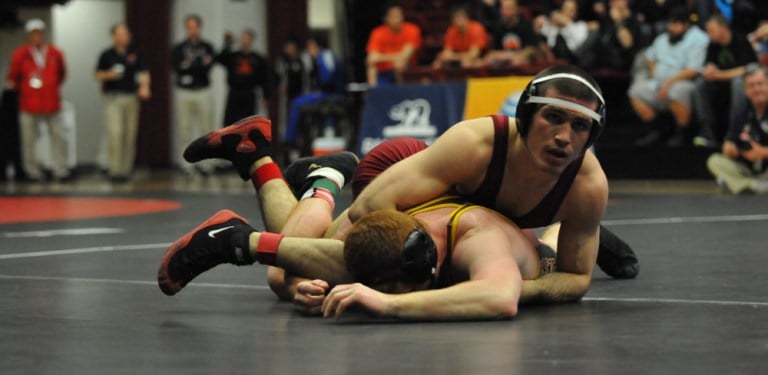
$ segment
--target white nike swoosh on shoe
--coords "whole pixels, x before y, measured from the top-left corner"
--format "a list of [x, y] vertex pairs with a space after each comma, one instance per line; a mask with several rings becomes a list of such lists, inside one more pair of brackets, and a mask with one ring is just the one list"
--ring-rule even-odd
[[225, 227], [209, 231], [208, 233], [209, 237], [213, 238], [217, 238], [214, 236], [219, 233], [235, 227], [236, 226], [227, 226], [229, 227]]

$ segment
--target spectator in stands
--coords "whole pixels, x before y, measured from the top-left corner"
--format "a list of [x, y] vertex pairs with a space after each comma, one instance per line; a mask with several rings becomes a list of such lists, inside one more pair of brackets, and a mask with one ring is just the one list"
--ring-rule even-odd
[[340, 61], [334, 53], [328, 48], [324, 38], [315, 35], [306, 42], [306, 50], [311, 62], [311, 68], [309, 72], [310, 81], [310, 88], [309, 92], [296, 98], [291, 105], [286, 125], [285, 138], [285, 142], [291, 145], [295, 142], [301, 119], [301, 109], [306, 105], [318, 102], [331, 97], [344, 94], [344, 73]]
[[[699, 134], [694, 140], [695, 145], [707, 147], [717, 147], [722, 139], [722, 135], [729, 126], [735, 119], [735, 115], [738, 109], [746, 105], [746, 98], [743, 94], [743, 84], [742, 77], [746, 65], [757, 61], [756, 55], [746, 36], [732, 32], [727, 21], [722, 15], [716, 14], [706, 22], [706, 29], [710, 40], [707, 50], [704, 68], [697, 82], [694, 96], [699, 127]], [[724, 124], [721, 129], [716, 128], [716, 124]], [[721, 112], [727, 116], [718, 116]]]
[[[224, 50], [216, 57], [216, 61], [223, 65], [227, 72], [227, 82], [229, 90], [225, 108], [224, 125], [232, 124], [243, 118], [259, 113], [260, 108], [267, 110], [267, 101], [270, 97], [269, 79], [270, 71], [267, 61], [262, 55], [253, 50], [253, 42], [255, 38], [255, 31], [246, 28], [241, 32], [239, 50], [233, 51], [232, 46], [234, 42], [233, 36], [230, 32], [225, 33]], [[257, 101], [257, 90], [261, 90], [261, 96]]]
[[[628, 93], [632, 107], [643, 122], [650, 124], [660, 111], [670, 111], [675, 121], [674, 135], [667, 142], [668, 146], [679, 147], [685, 143], [689, 134], [688, 129], [690, 124], [693, 92], [695, 88], [694, 80], [702, 69], [709, 41], [707, 35], [695, 25], [691, 25], [688, 9], [683, 7], [673, 10], [667, 23], [667, 32], [656, 37], [652, 44], [645, 52], [645, 56], [650, 74], [649, 78], [636, 80], [631, 84]], [[653, 129], [647, 134], [635, 141], [636, 146], [645, 147], [657, 142], [664, 136], [660, 129]]]
[[558, 10], [554, 11], [548, 16], [542, 15], [535, 18], [533, 24], [534, 30], [545, 38], [549, 47], [551, 48], [556, 58], [562, 59], [574, 64], [581, 65], [581, 53], [586, 49], [587, 41], [591, 33], [593, 42], [596, 36], [599, 25], [593, 21], [589, 23], [582, 20], [578, 19], [578, 5], [576, 0], [564, 0]]
[[659, 34], [665, 31], [667, 22], [670, 14], [673, 9], [684, 7], [688, 6], [688, 0], [672, 0], [652, 1], [642, 0], [633, 2], [632, 9], [637, 16], [642, 28], [643, 37], [647, 40], [653, 40]]
[[71, 176], [67, 166], [69, 144], [60, 113], [62, 105], [60, 87], [65, 78], [66, 68], [63, 53], [54, 45], [46, 41], [45, 32], [45, 23], [39, 19], [30, 19], [25, 25], [28, 42], [14, 50], [11, 59], [6, 84], [9, 89], [18, 90], [20, 135], [23, 168], [27, 178], [34, 181], [42, 180], [43, 174], [38, 163], [36, 150], [38, 135], [38, 124], [44, 122], [50, 135], [51, 150], [50, 159], [54, 180], [66, 180]]
[[308, 63], [302, 57], [298, 39], [293, 36], [290, 36], [282, 42], [281, 52], [274, 62], [274, 70], [273, 75], [276, 85], [278, 97], [278, 108], [280, 121], [276, 126], [281, 130], [278, 132], [280, 138], [284, 137], [286, 120], [288, 111], [293, 100], [308, 91]]
[[293, 100], [304, 93], [308, 90], [308, 68], [302, 60], [299, 47], [299, 42], [295, 38], [291, 37], [284, 41], [281, 54], [277, 59], [275, 63], [275, 74], [282, 103], [281, 106], [288, 107]]
[[458, 7], [451, 12], [451, 23], [446, 32], [444, 40], [444, 47], [433, 62], [434, 68], [440, 68], [446, 65], [457, 65], [463, 67], [470, 67], [478, 63], [483, 52], [488, 47], [488, 35], [483, 25], [478, 22], [471, 19], [466, 8]]
[[486, 29], [490, 34], [492, 31], [501, 20], [501, 3], [497, 0], [481, 0], [478, 5], [477, 17], [477, 21], [481, 23]]
[[753, 49], [757, 55], [758, 59], [765, 64], [766, 61], [768, 61], [768, 21], [762, 21], [756, 29], [752, 32], [748, 34], [748, 38], [752, 45]]
[[120, 23], [111, 28], [113, 46], [104, 51], [100, 56], [96, 68], [95, 77], [101, 84], [104, 96], [107, 154], [107, 171], [113, 182], [124, 182], [128, 179], [133, 170], [136, 152], [136, 140], [138, 131], [139, 115], [139, 100], [147, 100], [151, 97], [150, 84], [150, 75], [145, 62], [138, 50], [131, 43], [131, 34], [126, 24]]
[[[186, 34], [185, 40], [177, 44], [173, 49], [171, 58], [176, 84], [176, 120], [179, 130], [180, 145], [190, 144], [198, 135], [206, 134], [214, 130], [213, 119], [213, 96], [211, 91], [209, 74], [214, 62], [215, 55], [212, 44], [201, 38], [203, 22], [199, 15], [191, 14], [184, 17], [184, 23]], [[199, 172], [195, 166], [184, 161], [179, 151], [179, 166], [190, 176], [198, 176], [200, 172], [208, 174], [214, 170], [214, 164], [209, 162], [198, 164]]]
[[750, 64], [745, 70], [743, 77], [745, 94], [749, 104], [741, 110], [729, 129], [722, 147], [722, 153], [716, 153], [710, 156], [706, 165], [719, 184], [734, 194], [750, 191], [758, 193], [768, 193], [768, 71], [765, 67], [758, 64]]
[[404, 20], [403, 9], [399, 6], [392, 6], [386, 9], [384, 24], [377, 27], [371, 32], [366, 48], [367, 52], [366, 64], [368, 84], [373, 87], [379, 85], [396, 83], [402, 81], [401, 72], [414, 62], [416, 54], [421, 46], [421, 31], [419, 27], [412, 23]]
[[485, 57], [486, 63], [492, 65], [510, 65], [514, 66], [532, 63], [541, 60], [551, 60], [551, 52], [546, 44], [533, 30], [531, 23], [526, 20], [519, 7], [517, 0], [501, 0], [500, 18], [496, 24], [492, 26], [492, 32], [491, 49]]
[[598, 37], [595, 44], [588, 53], [582, 54], [582, 67], [593, 68], [605, 68], [623, 71], [629, 71], [641, 44], [641, 37], [640, 26], [629, 7], [628, 0], [610, 0], [608, 9], [601, 18]]
[[749, 33], [757, 27], [760, 19], [760, 12], [754, 3], [765, 3], [765, 1], [743, 0], [716, 0], [712, 2], [718, 13], [722, 15], [728, 22], [731, 26], [732, 31], [743, 35]]

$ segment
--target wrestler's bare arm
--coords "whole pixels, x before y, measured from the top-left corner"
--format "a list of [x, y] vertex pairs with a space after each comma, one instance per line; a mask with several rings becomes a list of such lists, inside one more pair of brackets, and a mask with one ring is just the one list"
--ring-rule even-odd
[[[307, 246], [294, 250], [300, 255], [292, 259], [303, 259], [304, 251], [312, 252], [307, 259], [317, 259], [309, 262], [290, 262], [291, 269], [285, 276], [285, 290], [287, 294], [283, 299], [292, 299], [297, 310], [310, 314], [319, 314], [319, 307], [322, 303], [325, 293], [339, 281], [348, 282], [352, 281], [343, 277], [348, 277], [345, 264], [343, 260], [343, 243], [338, 243], [345, 239], [348, 232], [352, 227], [345, 210], [342, 214], [337, 217], [327, 229], [324, 238], [329, 239], [334, 239], [339, 241], [320, 241], [308, 243]], [[329, 271], [344, 269], [343, 275], [329, 275]], [[288, 260], [283, 260], [288, 264]], [[304, 283], [304, 288], [300, 287]]]
[[376, 291], [361, 284], [338, 285], [327, 296], [323, 305], [324, 316], [338, 316], [352, 306], [358, 306], [375, 315], [415, 320], [471, 320], [512, 318], [517, 314], [518, 301], [522, 286], [522, 278], [514, 254], [514, 250], [532, 246], [523, 234], [518, 231], [516, 235], [493, 226], [480, 225], [462, 234], [455, 247], [452, 262], [454, 270], [453, 275], [462, 279], [468, 276], [468, 280], [446, 288], [399, 294], [387, 294]]
[[537, 279], [524, 281], [520, 303], [548, 303], [574, 301], [583, 297], [589, 288], [592, 270], [595, 264], [599, 240], [599, 224], [605, 211], [608, 193], [607, 180], [592, 154], [588, 154], [585, 163], [591, 164], [591, 170], [587, 175], [578, 177], [564, 204], [565, 215], [559, 231], [557, 251], [557, 271]]
[[[292, 237], [283, 237], [279, 244], [275, 265], [298, 277], [309, 279], [321, 279], [326, 280], [332, 285], [351, 282], [352, 279], [346, 268], [343, 257], [344, 242], [339, 240]], [[260, 233], [254, 231], [250, 236], [249, 245], [254, 253], [259, 239]]]
[[397, 163], [376, 177], [362, 192], [350, 207], [349, 217], [354, 222], [371, 212], [383, 209], [403, 210], [428, 201], [443, 194], [460, 182], [479, 180], [484, 174], [492, 149], [493, 128], [491, 118], [480, 118], [462, 122], [453, 126], [441, 136], [427, 149]]

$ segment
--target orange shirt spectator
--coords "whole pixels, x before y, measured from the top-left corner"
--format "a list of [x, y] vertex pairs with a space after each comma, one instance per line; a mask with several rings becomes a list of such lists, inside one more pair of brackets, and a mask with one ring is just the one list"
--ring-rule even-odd
[[443, 49], [437, 57], [433, 64], [434, 67], [439, 68], [446, 64], [459, 64], [463, 67], [470, 67], [479, 63], [479, 58], [485, 48], [487, 47], [489, 40], [485, 27], [479, 22], [471, 20], [466, 9], [462, 8], [457, 8], [452, 12], [451, 21], [451, 25], [447, 30], [445, 36]]
[[444, 43], [444, 47], [458, 53], [467, 52], [473, 47], [478, 47], [481, 51], [487, 47], [489, 39], [486, 31], [483, 25], [476, 21], [469, 21], [467, 26], [465, 32], [461, 32], [457, 26], [453, 25], [449, 27], [446, 33]]
[[368, 83], [373, 86], [379, 83], [392, 83], [399, 80], [399, 75], [406, 66], [411, 63], [421, 45], [421, 30], [416, 24], [405, 22], [402, 10], [399, 6], [394, 6], [387, 9], [384, 24], [374, 29], [370, 35], [367, 47], [367, 55]]

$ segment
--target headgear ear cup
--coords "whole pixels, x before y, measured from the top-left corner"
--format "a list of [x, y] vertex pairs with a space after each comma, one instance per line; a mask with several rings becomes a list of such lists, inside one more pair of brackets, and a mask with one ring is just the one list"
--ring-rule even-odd
[[515, 114], [518, 132], [524, 139], [527, 135], [528, 131], [533, 115], [535, 111], [536, 105], [529, 102], [530, 98], [536, 90], [533, 79], [525, 86], [517, 105]]
[[402, 266], [403, 272], [410, 281], [420, 282], [429, 280], [433, 278], [436, 271], [437, 261], [437, 253], [436, 246], [430, 235], [420, 228], [415, 228], [407, 237], [404, 243], [401, 266]]

